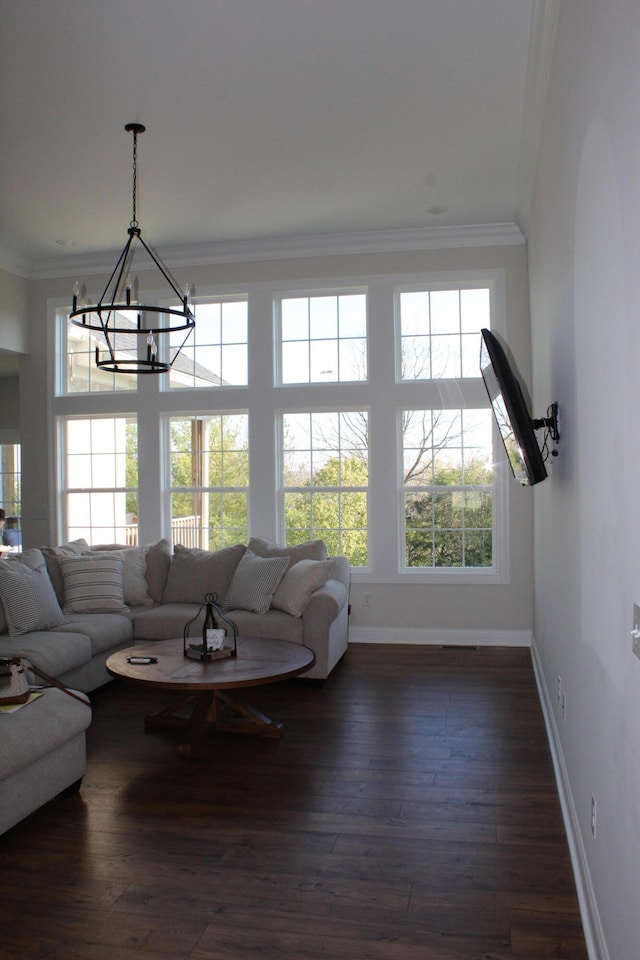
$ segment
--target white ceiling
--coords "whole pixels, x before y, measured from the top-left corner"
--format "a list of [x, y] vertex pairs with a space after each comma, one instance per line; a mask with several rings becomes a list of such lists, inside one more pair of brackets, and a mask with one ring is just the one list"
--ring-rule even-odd
[[53, 260], [120, 249], [131, 217], [131, 135], [124, 132], [124, 123], [137, 120], [148, 128], [139, 138], [139, 219], [145, 238], [162, 254], [164, 246], [224, 243], [516, 222], [526, 204], [521, 150], [532, 98], [530, 38], [544, 0], [112, 0], [0, 0], [0, 251], [36, 268]]

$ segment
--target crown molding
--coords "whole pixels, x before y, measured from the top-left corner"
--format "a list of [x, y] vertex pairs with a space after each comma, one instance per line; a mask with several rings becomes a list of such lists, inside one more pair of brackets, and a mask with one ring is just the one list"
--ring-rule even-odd
[[25, 279], [31, 278], [33, 266], [31, 261], [27, 258], [21, 257], [5, 249], [0, 248], [0, 269]]
[[[525, 243], [523, 234], [515, 223], [503, 223], [470, 226], [391, 230], [257, 240], [207, 243], [189, 246], [162, 248], [162, 260], [170, 268], [332, 256], [471, 247], [514, 245]], [[29, 277], [36, 280], [101, 274], [111, 270], [118, 253], [113, 251], [83, 256], [43, 259], [32, 262]]]
[[526, 79], [518, 179], [518, 208], [517, 219], [525, 237], [528, 229], [536, 177], [545, 110], [548, 95], [556, 33], [561, 0], [534, 0], [531, 23]]

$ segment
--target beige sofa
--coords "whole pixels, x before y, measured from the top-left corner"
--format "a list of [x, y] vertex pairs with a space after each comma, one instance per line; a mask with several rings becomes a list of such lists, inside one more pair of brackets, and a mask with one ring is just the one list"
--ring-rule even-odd
[[[254, 537], [247, 547], [238, 545], [213, 552], [176, 547], [174, 553], [165, 539], [144, 547], [107, 546], [91, 548], [84, 540], [54, 548], [31, 549], [0, 562], [0, 656], [19, 655], [69, 687], [88, 692], [112, 679], [104, 665], [111, 653], [143, 639], [162, 640], [182, 636], [186, 623], [194, 618], [190, 635], [196, 640], [203, 621], [205, 594], [214, 593], [225, 605], [225, 613], [236, 623], [239, 635], [278, 638], [308, 646], [315, 652], [315, 663], [303, 676], [324, 681], [348, 648], [349, 561], [343, 557], [328, 558], [321, 540], [286, 549]], [[53, 688], [17, 712], [1, 716], [3, 744], [0, 760], [0, 834], [58, 794], [78, 786], [86, 767], [85, 731], [91, 721], [91, 708]]]
[[[89, 692], [111, 679], [104, 664], [111, 653], [142, 639], [160, 640], [181, 637], [186, 623], [198, 614], [207, 593], [213, 592], [220, 601], [226, 600], [225, 613], [237, 624], [239, 635], [278, 638], [306, 645], [312, 649], [317, 660], [303, 676], [324, 681], [347, 650], [350, 565], [346, 557], [328, 558], [323, 541], [314, 541], [285, 549], [263, 539], [253, 537], [247, 546], [237, 545], [214, 552], [176, 547], [173, 553], [166, 539], [143, 547], [125, 547], [116, 544], [91, 547], [82, 540], [54, 548], [33, 549], [0, 562], [16, 565], [8, 587], [0, 573], [0, 655], [21, 655], [69, 686]], [[109, 580], [106, 586], [94, 587], [91, 580]], [[197, 638], [199, 620], [192, 625], [193, 636]], [[28, 591], [39, 596], [35, 604]], [[21, 589], [28, 594], [15, 600]]]

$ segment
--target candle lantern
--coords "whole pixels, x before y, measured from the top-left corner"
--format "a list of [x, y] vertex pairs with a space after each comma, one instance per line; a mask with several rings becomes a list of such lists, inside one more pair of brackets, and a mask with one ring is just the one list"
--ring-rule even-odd
[[[236, 656], [238, 628], [234, 621], [225, 615], [217, 600], [217, 595], [213, 593], [207, 593], [204, 602], [194, 617], [185, 624], [183, 635], [183, 656], [206, 662]], [[205, 613], [202, 623], [201, 636], [196, 643], [190, 636], [191, 629], [201, 617], [203, 609]]]

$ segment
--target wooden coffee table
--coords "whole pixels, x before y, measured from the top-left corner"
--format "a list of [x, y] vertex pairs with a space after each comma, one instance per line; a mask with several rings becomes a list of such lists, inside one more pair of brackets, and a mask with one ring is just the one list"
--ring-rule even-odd
[[[274, 738], [281, 737], [282, 724], [272, 720], [226, 691], [272, 683], [295, 676], [313, 665], [316, 656], [310, 649], [299, 644], [275, 639], [238, 637], [237, 656], [204, 663], [184, 656], [182, 639], [144, 642], [111, 654], [105, 665], [113, 675], [130, 681], [164, 689], [185, 691], [186, 696], [180, 702], [145, 718], [145, 730], [180, 729], [184, 731], [184, 739], [178, 749], [181, 754], [191, 756], [195, 754], [208, 734], [213, 731], [236, 732]], [[129, 663], [128, 658], [141, 656], [158, 658], [156, 663], [142, 665]], [[191, 704], [192, 712], [185, 717], [184, 711]]]

